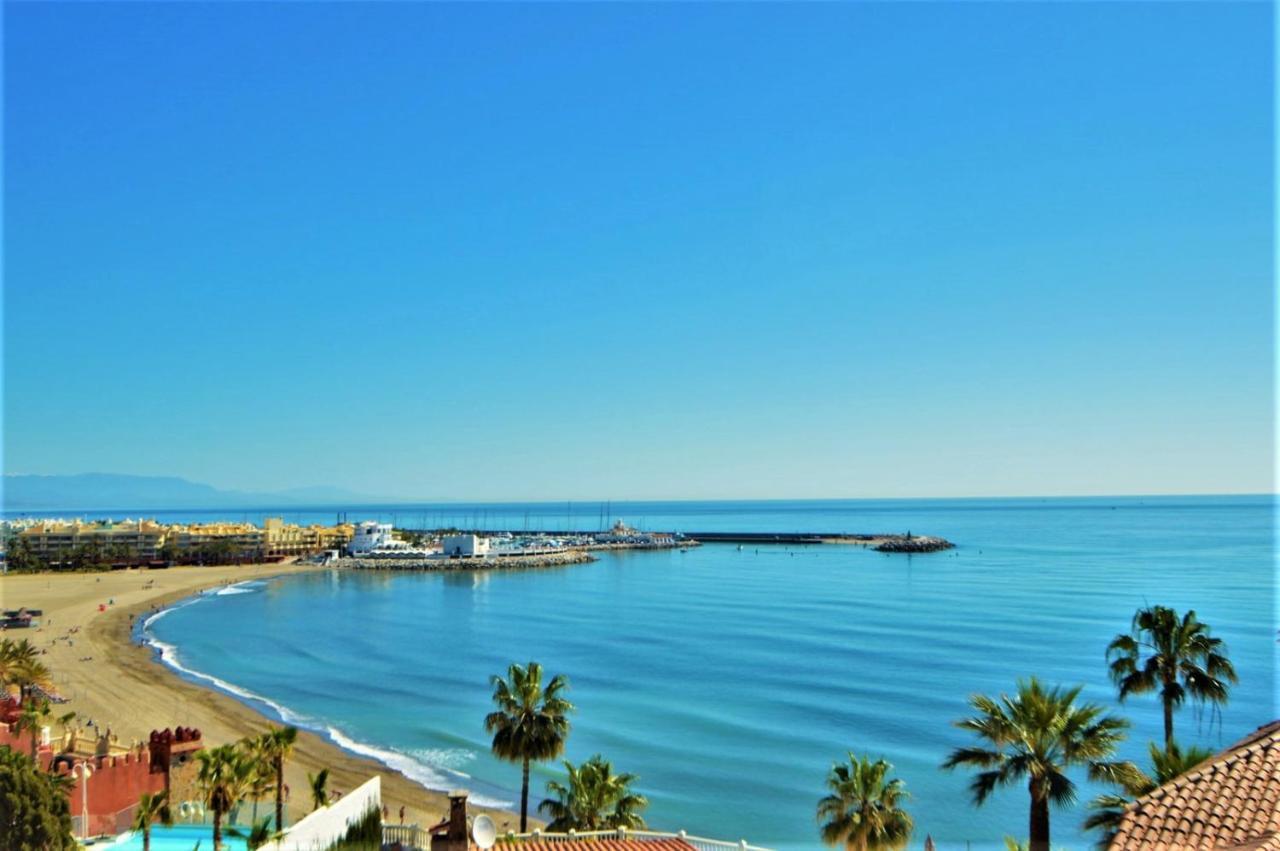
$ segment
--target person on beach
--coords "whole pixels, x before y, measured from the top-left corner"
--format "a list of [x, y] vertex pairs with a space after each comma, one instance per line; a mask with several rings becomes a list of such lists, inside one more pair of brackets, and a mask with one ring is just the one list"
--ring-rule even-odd
[[405, 820], [405, 806], [401, 805], [399, 809], [399, 820], [401, 825], [403, 825]]

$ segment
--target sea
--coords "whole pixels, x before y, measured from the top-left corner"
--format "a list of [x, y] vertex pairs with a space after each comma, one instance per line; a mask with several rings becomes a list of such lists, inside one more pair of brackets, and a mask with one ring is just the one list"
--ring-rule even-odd
[[[512, 808], [518, 804], [519, 768], [492, 758], [482, 721], [490, 706], [490, 678], [514, 662], [535, 661], [570, 680], [575, 711], [564, 758], [576, 762], [601, 753], [650, 800], [645, 819], [653, 827], [778, 849], [821, 848], [815, 811], [830, 767], [854, 754], [887, 759], [909, 790], [915, 849], [930, 835], [941, 849], [1003, 849], [1003, 837], [1026, 838], [1028, 806], [1025, 785], [1000, 789], [980, 808], [970, 800], [971, 773], [939, 769], [951, 749], [976, 743], [953, 723], [969, 714], [970, 695], [1009, 693], [1021, 677], [1083, 688], [1080, 699], [1100, 703], [1133, 724], [1119, 754], [1146, 764], [1147, 743], [1161, 737], [1161, 709], [1153, 695], [1119, 701], [1107, 674], [1105, 648], [1143, 605], [1194, 609], [1226, 643], [1240, 678], [1221, 710], [1187, 705], [1175, 715], [1177, 740], [1219, 750], [1277, 716], [1276, 501], [1275, 496], [1137, 498], [595, 503], [349, 507], [346, 518], [395, 520], [401, 526], [459, 526], [495, 529], [597, 529], [619, 518], [642, 528], [667, 531], [900, 532], [943, 536], [957, 544], [954, 550], [924, 555], [888, 555], [851, 545], [707, 545], [690, 549], [604, 553], [596, 563], [544, 570], [432, 573], [331, 571], [227, 587], [182, 602], [148, 619], [140, 635], [180, 674], [231, 693], [271, 717], [306, 727], [436, 789], [467, 788], [478, 802]], [[1087, 849], [1097, 838], [1081, 830], [1087, 800], [1101, 791], [1076, 771], [1077, 803], [1051, 814], [1054, 848]], [[161, 520], [250, 519], [277, 513], [298, 522], [333, 522], [335, 510], [265, 509], [240, 512], [148, 512]], [[531, 800], [542, 800], [546, 783], [566, 774], [559, 761], [534, 766]]]

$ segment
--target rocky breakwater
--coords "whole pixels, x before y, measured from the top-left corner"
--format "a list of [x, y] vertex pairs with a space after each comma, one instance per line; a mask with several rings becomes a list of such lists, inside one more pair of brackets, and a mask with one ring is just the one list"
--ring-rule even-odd
[[904, 535], [902, 536], [887, 536], [874, 547], [876, 551], [888, 553], [930, 553], [954, 548], [954, 544], [942, 538], [934, 536], [918, 536]]
[[595, 561], [595, 557], [582, 550], [566, 550], [550, 553], [500, 555], [466, 558], [436, 557], [406, 558], [375, 558], [365, 557], [341, 559], [335, 564], [341, 568], [372, 570], [427, 571], [459, 571], [505, 569], [528, 569], [554, 567], [585, 563]]

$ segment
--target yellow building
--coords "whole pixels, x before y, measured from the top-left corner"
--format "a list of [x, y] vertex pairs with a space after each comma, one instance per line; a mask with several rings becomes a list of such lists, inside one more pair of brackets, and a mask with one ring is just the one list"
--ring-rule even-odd
[[90, 546], [96, 548], [104, 559], [110, 560], [114, 554], [122, 558], [155, 559], [165, 540], [166, 527], [151, 520], [126, 520], [121, 522], [101, 521], [89, 523], [78, 521], [47, 521], [32, 525], [21, 531], [18, 536], [30, 549], [33, 554], [45, 560], [56, 560], [79, 547]]
[[261, 529], [249, 523], [217, 522], [213, 523], [162, 525], [152, 520], [100, 521], [36, 521], [16, 533], [35, 556], [47, 562], [60, 562], [80, 547], [91, 546], [97, 549], [97, 560], [101, 563], [132, 561], [233, 559], [239, 561], [298, 556], [340, 547], [351, 540], [355, 529], [349, 524], [330, 526], [285, 524], [282, 518], [267, 518]]
[[203, 524], [176, 525], [168, 527], [165, 542], [165, 550], [182, 554], [209, 552], [242, 560], [250, 560], [258, 558], [265, 554], [265, 539], [263, 531], [248, 523], [234, 523], [216, 522]]

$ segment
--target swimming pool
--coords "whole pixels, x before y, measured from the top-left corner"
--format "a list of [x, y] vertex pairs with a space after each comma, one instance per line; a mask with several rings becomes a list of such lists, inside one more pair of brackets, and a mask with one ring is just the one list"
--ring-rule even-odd
[[[199, 843], [201, 851], [213, 851], [212, 830], [211, 825], [177, 825], [166, 827], [156, 825], [151, 831], [151, 851], [191, 851]], [[132, 832], [121, 836], [112, 841], [96, 846], [104, 851], [141, 851], [143, 844], [141, 832]], [[223, 847], [232, 851], [246, 851], [247, 847], [245, 840], [230, 835], [224, 827], [223, 836]]]

